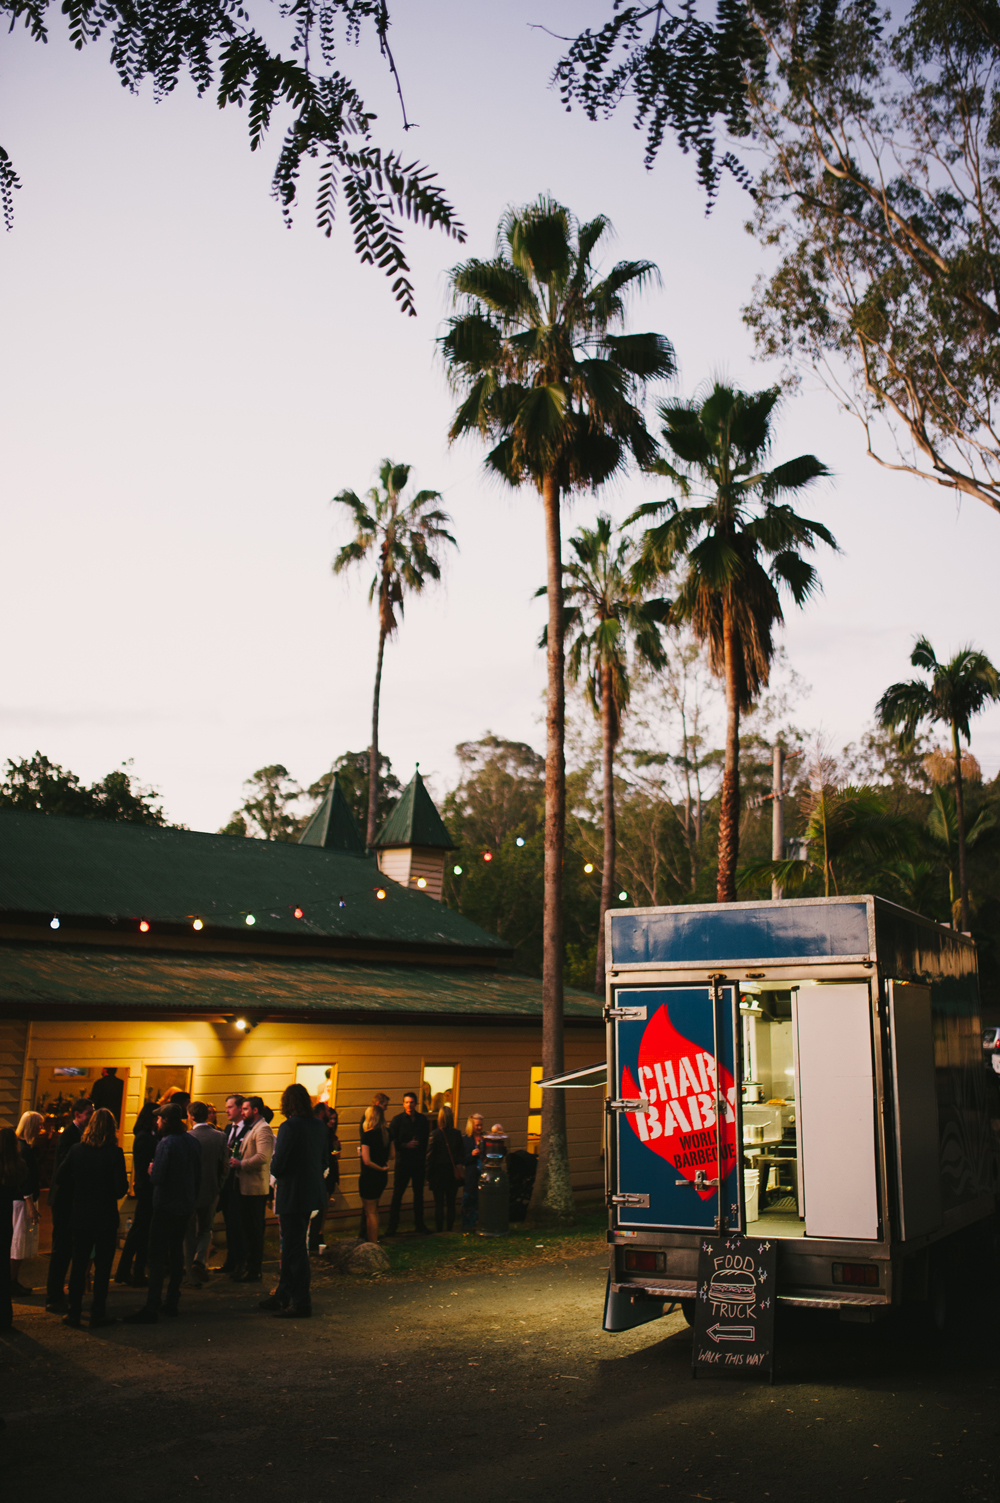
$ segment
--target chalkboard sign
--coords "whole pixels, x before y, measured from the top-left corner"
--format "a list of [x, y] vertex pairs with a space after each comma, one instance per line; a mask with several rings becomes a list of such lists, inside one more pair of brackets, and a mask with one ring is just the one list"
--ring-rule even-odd
[[702, 1238], [700, 1245], [692, 1362], [693, 1376], [700, 1374], [773, 1377], [773, 1340], [777, 1247], [774, 1241], [734, 1233], [714, 1239]]

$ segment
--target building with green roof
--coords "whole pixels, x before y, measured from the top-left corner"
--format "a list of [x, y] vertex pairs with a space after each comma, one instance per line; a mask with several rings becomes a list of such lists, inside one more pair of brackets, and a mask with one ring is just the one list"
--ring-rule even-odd
[[[110, 1067], [123, 1082], [122, 1146], [131, 1149], [131, 1123], [143, 1102], [183, 1088], [222, 1107], [227, 1093], [260, 1094], [276, 1108], [283, 1086], [296, 1079], [341, 1111], [346, 1215], [356, 1204], [357, 1122], [375, 1090], [385, 1090], [397, 1112], [405, 1089], [417, 1089], [426, 1108], [450, 1103], [460, 1121], [473, 1109], [505, 1124], [514, 1148], [526, 1146], [534, 1124], [541, 1059], [541, 981], [512, 972], [508, 946], [422, 890], [413, 856], [406, 881], [394, 881], [384, 863], [389, 853], [435, 851], [443, 858], [451, 840], [418, 773], [380, 833], [377, 854], [366, 854], [349, 808], [335, 780], [300, 844], [0, 810], [0, 1123], [13, 1124], [23, 1109], [37, 1107], [56, 1131], [69, 1103]], [[602, 1185], [600, 1104], [581, 1091], [571, 1114], [571, 1159], [578, 1188]], [[566, 993], [567, 1068], [588, 1064], [601, 1047], [602, 1003], [586, 993]]]

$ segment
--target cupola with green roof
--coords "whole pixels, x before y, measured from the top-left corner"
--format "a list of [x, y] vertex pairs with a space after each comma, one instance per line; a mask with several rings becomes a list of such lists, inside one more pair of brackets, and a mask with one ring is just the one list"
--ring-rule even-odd
[[421, 890], [438, 901], [442, 898], [446, 853], [456, 847], [419, 773], [416, 772], [377, 835], [374, 844], [380, 869], [386, 877], [401, 885]]
[[337, 775], [333, 774], [329, 789], [299, 840], [300, 844], [345, 852], [349, 854], [363, 856], [365, 852], [365, 846], [356, 821], [341, 787]]

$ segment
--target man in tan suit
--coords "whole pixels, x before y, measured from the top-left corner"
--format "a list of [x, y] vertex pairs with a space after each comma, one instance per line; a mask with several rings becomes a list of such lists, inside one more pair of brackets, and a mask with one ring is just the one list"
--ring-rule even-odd
[[269, 1191], [270, 1165], [274, 1147], [274, 1136], [264, 1114], [264, 1104], [260, 1096], [246, 1098], [243, 1104], [243, 1115], [248, 1127], [240, 1142], [240, 1155], [229, 1160], [236, 1173], [236, 1185], [246, 1240], [247, 1264], [245, 1273], [234, 1272], [230, 1277], [237, 1282], [261, 1282], [266, 1204]]

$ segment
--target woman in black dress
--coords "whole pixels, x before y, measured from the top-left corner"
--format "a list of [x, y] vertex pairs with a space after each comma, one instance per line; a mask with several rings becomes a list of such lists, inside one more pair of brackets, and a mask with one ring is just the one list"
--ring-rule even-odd
[[465, 1173], [464, 1165], [465, 1151], [462, 1135], [455, 1129], [453, 1112], [450, 1107], [442, 1107], [437, 1114], [437, 1125], [430, 1134], [427, 1152], [427, 1182], [434, 1197], [436, 1230], [452, 1232], [454, 1226], [457, 1195]]
[[87, 1125], [81, 1142], [70, 1149], [60, 1169], [60, 1188], [67, 1187], [70, 1199], [73, 1242], [72, 1267], [69, 1285], [69, 1313], [64, 1317], [63, 1324], [79, 1327], [87, 1268], [92, 1250], [94, 1257], [93, 1294], [89, 1325], [94, 1328], [113, 1324], [113, 1318], [106, 1315], [106, 1301], [119, 1224], [119, 1201], [128, 1194], [128, 1179], [123, 1151], [118, 1145], [115, 1117], [109, 1109], [101, 1108], [94, 1112]]
[[126, 1237], [115, 1276], [116, 1284], [130, 1284], [134, 1287], [147, 1287], [146, 1266], [150, 1224], [152, 1215], [152, 1186], [149, 1175], [149, 1169], [155, 1155], [157, 1144], [156, 1128], [157, 1116], [155, 1104], [147, 1101], [136, 1118], [133, 1130], [133, 1191], [136, 1202], [132, 1224]]
[[388, 1165], [393, 1151], [383, 1109], [377, 1105], [372, 1105], [366, 1111], [362, 1126], [360, 1151], [362, 1164], [359, 1180], [359, 1192], [362, 1202], [368, 1241], [377, 1243], [379, 1239], [379, 1199], [388, 1182]]

